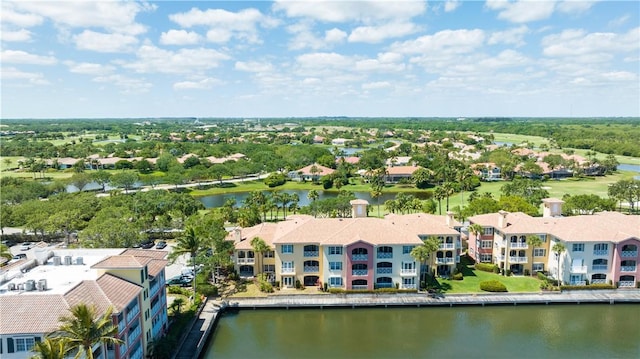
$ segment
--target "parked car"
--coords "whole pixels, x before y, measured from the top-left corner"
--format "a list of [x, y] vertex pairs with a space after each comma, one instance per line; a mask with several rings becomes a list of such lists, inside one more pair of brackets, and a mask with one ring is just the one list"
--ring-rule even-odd
[[12, 247], [17, 244], [15, 241], [11, 240], [2, 240], [1, 243], [2, 244], [8, 247]]
[[147, 241], [142, 243], [141, 243], [140, 247], [144, 249], [149, 249], [154, 247], [155, 246], [155, 242], [153, 241]]
[[190, 286], [191, 284], [192, 278], [190, 278], [180, 275], [171, 278], [166, 281], [166, 284], [169, 285]]
[[22, 251], [26, 251], [30, 250], [33, 246], [34, 245], [30, 242], [23, 242], [21, 246], [20, 245], [20, 250]]
[[12, 259], [15, 260], [26, 259], [27, 257], [27, 255], [23, 253], [17, 253], [19, 254], [15, 254]]
[[159, 241], [156, 245], [156, 249], [163, 249], [167, 247], [167, 245], [166, 241]]

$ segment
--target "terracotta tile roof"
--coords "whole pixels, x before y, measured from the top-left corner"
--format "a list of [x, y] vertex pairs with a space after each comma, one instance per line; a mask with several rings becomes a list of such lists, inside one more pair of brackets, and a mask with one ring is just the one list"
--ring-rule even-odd
[[[59, 327], [59, 318], [64, 315], [67, 315], [69, 306], [62, 295], [40, 294], [21, 294], [19, 295], [13, 295], [3, 296], [0, 302], [0, 333], [5, 334], [39, 333], [50, 332]], [[37, 316], [36, 312], [33, 308], [37, 308]]]
[[[331, 174], [336, 171], [332, 169], [318, 164], [314, 164], [301, 168], [294, 172], [298, 173], [302, 173], [302, 175], [311, 175], [322, 176]], [[312, 174], [311, 172], [311, 168], [315, 166], [317, 171], [317, 172]]]
[[396, 166], [394, 167], [388, 167], [387, 170], [388, 175], [409, 175], [413, 174], [416, 170], [420, 168], [419, 166]]
[[157, 250], [141, 249], [135, 249], [131, 248], [123, 251], [120, 255], [130, 255], [138, 257], [147, 257], [157, 259], [164, 259], [168, 255], [168, 251]]
[[278, 224], [274, 223], [262, 223], [255, 226], [249, 228], [245, 228], [241, 229], [240, 236], [241, 239], [236, 238], [236, 235], [233, 231], [227, 238], [227, 240], [233, 240], [236, 249], [243, 250], [248, 250], [252, 249], [251, 240], [256, 237], [261, 237], [269, 247], [274, 248], [273, 243], [274, 236], [278, 226]]
[[169, 262], [168, 260], [160, 259], [154, 259], [147, 265], [148, 267], [148, 273], [153, 276], [155, 277], [156, 276], [167, 266]]
[[404, 227], [408, 231], [422, 235], [424, 234], [429, 235], [460, 235], [460, 233], [454, 229], [452, 227], [458, 226], [462, 226], [462, 224], [454, 220], [451, 223], [451, 227], [446, 225], [446, 217], [422, 213], [417, 213], [413, 214], [401, 215], [393, 214], [389, 214], [384, 218], [387, 220]]
[[114, 308], [114, 312], [120, 312], [137, 296], [138, 296], [143, 287], [140, 286], [110, 274], [105, 274], [96, 280], [96, 282], [106, 297]]
[[130, 255], [118, 255], [114, 256], [110, 256], [95, 264], [91, 267], [92, 269], [125, 268], [141, 268], [148, 264], [152, 259], [148, 257], [141, 257]]
[[102, 289], [95, 280], [84, 280], [77, 285], [71, 290], [64, 294], [64, 297], [70, 308], [79, 304], [87, 304], [94, 305], [96, 309], [96, 313], [99, 315], [103, 314], [112, 304], [109, 298], [104, 293]]

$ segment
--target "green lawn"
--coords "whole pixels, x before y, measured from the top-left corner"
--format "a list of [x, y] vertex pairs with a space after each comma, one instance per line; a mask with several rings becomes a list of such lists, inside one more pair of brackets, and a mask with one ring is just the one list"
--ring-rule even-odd
[[496, 274], [473, 269], [469, 266], [469, 270], [464, 272], [464, 279], [460, 281], [443, 279], [437, 279], [444, 293], [452, 294], [457, 293], [488, 293], [480, 290], [480, 282], [490, 280], [497, 280], [505, 284], [509, 292], [540, 292], [540, 282], [536, 277], [514, 276], [508, 277]]

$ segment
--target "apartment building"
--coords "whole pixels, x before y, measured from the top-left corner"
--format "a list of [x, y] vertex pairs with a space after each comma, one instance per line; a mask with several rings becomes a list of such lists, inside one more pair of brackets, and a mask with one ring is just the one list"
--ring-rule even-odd
[[[469, 218], [471, 224], [476, 223], [482, 225], [483, 231], [478, 237], [473, 233], [469, 234], [469, 255], [479, 262], [495, 263], [502, 269], [509, 269], [516, 274], [523, 274], [525, 269], [532, 272], [545, 271], [555, 278], [560, 278], [565, 284], [580, 285], [606, 283], [615, 284], [619, 287], [637, 287], [640, 274], [638, 250], [640, 243], [640, 215], [627, 215], [617, 212], [603, 212], [594, 214], [565, 217], [561, 215], [563, 201], [552, 198], [543, 200], [543, 217], [532, 217], [523, 213], [511, 213], [503, 212], [480, 215]], [[534, 248], [526, 239], [532, 236], [538, 236], [542, 243]], [[555, 243], [561, 243], [565, 249], [561, 254], [553, 253]]]
[[31, 350], [37, 341], [41, 341], [46, 335], [60, 327], [59, 317], [69, 316], [69, 308], [79, 304], [93, 305], [101, 316], [109, 307], [113, 308], [113, 324], [118, 327], [118, 337], [125, 343], [116, 346], [99, 344], [94, 347], [94, 359], [143, 359], [148, 352], [149, 343], [163, 335], [167, 328], [167, 305], [164, 269], [168, 262], [164, 259], [168, 252], [151, 250], [121, 249], [60, 249], [49, 247], [38, 247], [35, 252], [35, 259], [22, 260], [0, 269], [0, 356], [4, 359], [24, 359], [33, 356]]
[[[247, 276], [263, 272], [269, 273], [284, 287], [294, 287], [298, 283], [307, 286], [320, 286], [326, 283], [329, 287], [347, 289], [369, 289], [391, 287], [414, 289], [418, 286], [420, 272], [435, 269], [441, 275], [450, 275], [459, 261], [461, 246], [459, 229], [461, 225], [453, 219], [453, 215], [437, 216], [427, 214], [389, 215], [383, 219], [366, 217], [368, 201], [354, 199], [352, 203], [352, 218], [318, 218], [300, 215], [291, 216], [285, 221], [274, 223], [263, 223], [253, 227], [237, 229], [231, 233], [228, 239], [235, 242], [234, 262], [240, 275]], [[439, 238], [441, 242], [439, 249], [422, 268], [409, 253], [431, 235]], [[250, 241], [256, 237], [263, 239], [272, 249], [257, 261]]]

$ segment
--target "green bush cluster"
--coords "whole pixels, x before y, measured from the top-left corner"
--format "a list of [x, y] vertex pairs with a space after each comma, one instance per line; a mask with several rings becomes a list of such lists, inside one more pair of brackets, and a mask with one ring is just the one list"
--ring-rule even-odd
[[366, 294], [389, 293], [417, 293], [417, 290], [413, 289], [406, 289], [386, 288], [382, 288], [371, 290], [347, 290], [339, 288], [328, 288], [328, 292], [332, 294]]
[[203, 284], [198, 284], [196, 288], [197, 293], [201, 294], [202, 296], [209, 297], [213, 297], [218, 296], [218, 290], [217, 286], [207, 283], [201, 283]]
[[590, 285], [565, 285], [561, 286], [562, 291], [563, 290], [600, 290], [611, 289], [615, 289], [617, 288], [613, 285], [609, 284], [592, 284]]
[[257, 276], [258, 286], [258, 287], [261, 292], [269, 293], [273, 293], [274, 291], [273, 285], [269, 282], [266, 274], [262, 273]]
[[171, 286], [167, 286], [168, 293], [171, 294], [180, 294], [188, 297], [191, 296], [191, 293], [189, 289], [180, 287], [181, 286], [169, 285]]
[[454, 280], [463, 280], [463, 274], [460, 272], [456, 273], [452, 276], [453, 281]]
[[476, 263], [475, 265], [475, 269], [487, 272], [494, 273], [497, 271], [495, 270], [499, 270], [497, 265], [488, 263]]
[[537, 272], [537, 278], [542, 281], [541, 287], [542, 289], [546, 289], [551, 286], [556, 286], [558, 285], [558, 281], [550, 278], [545, 275], [545, 274], [541, 272]]
[[480, 283], [480, 289], [484, 291], [491, 292], [507, 292], [507, 288], [506, 287], [503, 283], [496, 280], [491, 280], [489, 281], [484, 281]]

